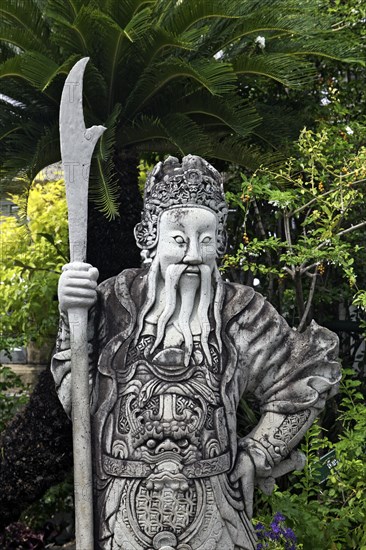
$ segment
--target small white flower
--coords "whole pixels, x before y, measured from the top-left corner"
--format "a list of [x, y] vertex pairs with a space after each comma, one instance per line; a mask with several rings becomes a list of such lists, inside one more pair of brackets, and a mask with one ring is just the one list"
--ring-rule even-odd
[[265, 47], [265, 37], [258, 35], [255, 40], [255, 44], [258, 45], [259, 48], [263, 50]]
[[354, 132], [351, 128], [350, 126], [346, 126], [345, 130], [348, 135], [352, 135]]
[[330, 104], [331, 102], [327, 97], [323, 97], [320, 101], [320, 102], [322, 106], [326, 106]]
[[223, 50], [219, 50], [215, 55], [214, 53], [214, 58], [217, 60], [221, 59], [223, 57], [224, 53], [224, 51]]

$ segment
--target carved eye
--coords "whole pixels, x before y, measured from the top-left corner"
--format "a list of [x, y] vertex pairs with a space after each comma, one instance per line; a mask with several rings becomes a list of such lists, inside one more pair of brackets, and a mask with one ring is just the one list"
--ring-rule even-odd
[[212, 240], [210, 236], [206, 236], [201, 242], [205, 244], [209, 243], [209, 242]]
[[185, 242], [184, 238], [180, 235], [176, 235], [178, 236], [173, 237], [175, 241], [179, 244], [181, 244], [185, 243]]

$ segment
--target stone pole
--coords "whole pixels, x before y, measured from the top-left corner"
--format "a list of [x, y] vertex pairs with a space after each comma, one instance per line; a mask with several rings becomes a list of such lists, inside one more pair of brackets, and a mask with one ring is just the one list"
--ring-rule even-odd
[[[89, 58], [83, 58], [75, 64], [66, 79], [61, 98], [60, 113], [60, 133], [61, 153], [65, 180], [68, 209], [70, 256], [70, 262], [85, 262], [86, 253], [88, 198], [88, 185], [91, 157], [97, 141], [106, 128], [102, 126], [85, 127], [82, 105], [82, 81], [85, 68]], [[85, 550], [94, 548], [93, 533], [92, 462], [91, 457], [88, 364], [87, 339], [87, 323], [88, 309], [71, 306], [68, 310], [70, 330], [71, 353], [72, 403], [74, 469], [76, 550]]]

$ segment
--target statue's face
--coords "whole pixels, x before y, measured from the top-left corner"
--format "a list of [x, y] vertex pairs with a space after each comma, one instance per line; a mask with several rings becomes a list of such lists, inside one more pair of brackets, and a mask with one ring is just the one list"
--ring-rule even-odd
[[203, 264], [208, 265], [212, 273], [214, 268], [217, 256], [217, 239], [216, 235], [217, 227], [217, 222], [216, 215], [212, 212], [206, 209], [197, 207], [186, 207], [167, 210], [161, 215], [159, 226], [159, 235], [157, 247], [157, 254], [160, 260], [160, 267], [163, 278], [165, 279], [166, 270], [169, 265], [182, 263], [188, 266], [183, 276], [195, 277], [199, 275], [200, 271], [196, 266]]

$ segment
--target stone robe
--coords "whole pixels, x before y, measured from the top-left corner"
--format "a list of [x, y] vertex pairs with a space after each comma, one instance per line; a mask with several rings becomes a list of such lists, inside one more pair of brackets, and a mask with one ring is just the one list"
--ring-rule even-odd
[[[204, 363], [196, 370], [206, 374], [208, 391], [204, 390], [204, 374], [196, 375], [194, 364], [190, 365], [190, 377], [177, 374], [176, 382], [164, 382], [165, 368], [145, 354], [147, 361], [131, 361], [138, 313], [147, 296], [146, 270], [130, 269], [98, 286], [98, 304], [90, 313], [90, 382], [94, 461], [96, 529], [96, 547], [101, 549], [139, 550], [166, 547], [182, 550], [212, 550], [216, 548], [253, 550], [257, 545], [253, 528], [245, 513], [242, 496], [238, 485], [230, 484], [229, 477], [239, 451], [245, 449], [255, 464], [257, 478], [269, 476], [276, 465], [280, 463], [299, 440], [329, 396], [336, 393], [340, 375], [337, 336], [313, 322], [303, 334], [295, 332], [267, 301], [250, 287], [224, 282], [225, 295], [222, 311], [222, 336], [223, 348], [215, 374]], [[147, 385], [152, 395], [158, 396], [160, 403], [180, 394], [192, 418], [199, 417], [205, 409], [205, 425], [200, 427], [201, 440], [208, 441], [205, 431], [211, 431], [212, 440], [219, 442], [205, 456], [197, 454], [182, 470], [183, 463], [168, 460], [150, 476], [142, 458], [149, 455], [146, 440], [138, 453], [133, 454], [129, 446], [130, 434], [118, 435], [118, 418], [125, 420], [121, 410], [133, 392], [136, 397]], [[59, 395], [66, 411], [70, 413], [70, 355], [67, 323], [65, 317], [61, 323], [56, 353], [53, 358], [52, 369]], [[251, 394], [258, 402], [262, 415], [260, 423], [250, 434], [238, 441], [236, 430], [236, 412], [241, 396]], [[166, 511], [167, 516], [156, 515], [145, 494], [162, 496], [157, 506]], [[214, 428], [207, 428], [209, 405], [215, 412]], [[202, 410], [196, 411], [189, 401], [190, 397], [203, 405]], [[212, 330], [209, 341], [212, 350], [218, 349]], [[181, 512], [181, 520], [176, 514], [172, 520], [172, 508]], [[151, 372], [156, 372], [157, 382], [151, 378]], [[172, 384], [182, 388], [174, 391]], [[135, 414], [134, 421], [143, 418]]]

